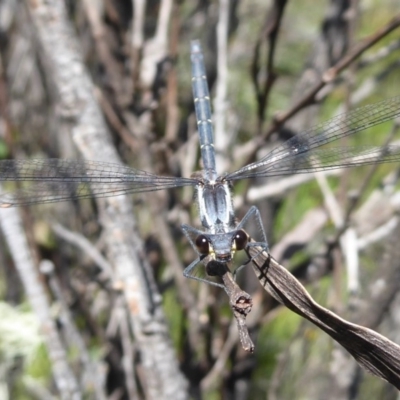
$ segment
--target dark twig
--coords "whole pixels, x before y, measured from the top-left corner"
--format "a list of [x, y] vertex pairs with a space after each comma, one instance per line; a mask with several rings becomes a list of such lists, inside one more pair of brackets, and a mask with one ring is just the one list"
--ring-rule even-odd
[[126, 102], [132, 95], [131, 91], [127, 90], [128, 88], [121, 76], [121, 69], [113, 55], [111, 50], [107, 42], [107, 32], [98, 7], [93, 6], [93, 3], [89, 0], [84, 0], [82, 3], [92, 34], [95, 48], [100, 60], [104, 67], [109, 78], [110, 85], [115, 94], [115, 98], [122, 104]]
[[[261, 131], [265, 116], [265, 111], [267, 107], [267, 102], [268, 96], [276, 79], [277, 75], [274, 69], [274, 58], [278, 34], [284, 10], [287, 0], [275, 0], [271, 10], [268, 11], [267, 17], [263, 28], [257, 40], [251, 67], [251, 75], [256, 94], [258, 109], [258, 131]], [[269, 45], [267, 61], [264, 67], [265, 71], [261, 72], [262, 65], [260, 59], [261, 46], [267, 39]], [[260, 83], [260, 75], [265, 76], [264, 81]]]
[[301, 284], [282, 266], [269, 254], [257, 246], [247, 248], [247, 252], [252, 261], [253, 269], [264, 288], [278, 301], [297, 314], [310, 321], [327, 333], [347, 350], [362, 367], [371, 373], [386, 380], [400, 390], [400, 346], [374, 331], [370, 329], [348, 322], [315, 302]]

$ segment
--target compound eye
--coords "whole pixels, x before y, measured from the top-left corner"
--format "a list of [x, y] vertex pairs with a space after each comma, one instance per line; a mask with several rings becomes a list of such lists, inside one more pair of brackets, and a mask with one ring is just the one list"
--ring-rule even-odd
[[209, 253], [209, 242], [206, 236], [204, 235], [199, 235], [196, 239], [195, 243], [198, 250], [200, 254], [204, 255], [208, 255]]
[[237, 230], [234, 237], [234, 241], [236, 246], [236, 250], [241, 250], [245, 249], [246, 246], [248, 241], [248, 236], [244, 230]]

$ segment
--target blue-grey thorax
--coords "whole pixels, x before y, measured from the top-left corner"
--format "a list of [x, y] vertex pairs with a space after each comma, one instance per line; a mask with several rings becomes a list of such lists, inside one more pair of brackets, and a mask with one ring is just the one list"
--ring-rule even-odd
[[202, 183], [197, 186], [197, 196], [199, 208], [200, 219], [203, 226], [209, 234], [220, 234], [232, 231], [236, 227], [231, 193], [228, 182], [219, 180], [209, 183]]

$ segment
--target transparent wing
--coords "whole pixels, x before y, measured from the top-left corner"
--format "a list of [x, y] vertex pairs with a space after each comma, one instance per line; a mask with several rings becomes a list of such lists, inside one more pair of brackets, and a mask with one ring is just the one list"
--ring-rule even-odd
[[[319, 149], [313, 150], [312, 154], [299, 154], [295, 156], [278, 161], [272, 164], [269, 169], [261, 174], [257, 174], [257, 176], [263, 176], [288, 175], [323, 171], [341, 168], [346, 168], [365, 165], [395, 162], [400, 161], [400, 145], [387, 145], [389, 146], [379, 147], [360, 146], [354, 147], [336, 147], [325, 149]], [[241, 179], [246, 178], [253, 177], [254, 175], [242, 177]]]
[[0, 181], [19, 181], [24, 185], [29, 181], [29, 185], [13, 192], [0, 195], [0, 207], [6, 207], [63, 201], [71, 199], [94, 197], [107, 197], [130, 193], [139, 193], [185, 186], [195, 186], [199, 180], [155, 175], [143, 171], [134, 169], [123, 165], [95, 161], [54, 159], [38, 159], [36, 160], [6, 160], [0, 161]]
[[226, 176], [226, 180], [237, 180], [247, 178], [272, 176], [311, 172], [376, 163], [384, 163], [400, 161], [400, 148], [395, 145], [378, 147], [361, 147], [318, 149], [322, 146], [371, 127], [400, 116], [400, 97], [395, 97], [378, 103], [365, 106], [354, 110], [347, 114], [339, 115], [302, 133], [295, 136], [273, 150], [265, 157], [258, 161], [248, 165]]

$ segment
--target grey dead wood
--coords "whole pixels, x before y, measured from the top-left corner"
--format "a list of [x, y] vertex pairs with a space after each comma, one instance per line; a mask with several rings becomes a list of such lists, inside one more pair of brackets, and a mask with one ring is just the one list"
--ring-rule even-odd
[[29, 302], [38, 319], [52, 365], [52, 370], [54, 379], [61, 398], [64, 400], [78, 400], [82, 398], [82, 393], [77, 380], [68, 362], [67, 352], [57, 329], [55, 321], [52, 317], [51, 306], [47, 295], [47, 291], [43, 281], [40, 276], [31, 251], [29, 247], [24, 228], [18, 209], [11, 208], [9, 209], [0, 209], [0, 222], [3, 233]]
[[[129, 313], [130, 324], [140, 351], [143, 380], [142, 384], [149, 398], [159, 399], [171, 396], [177, 399], [186, 399], [187, 382], [180, 371], [174, 352], [161, 306], [161, 297], [157, 290], [147, 262], [142, 256], [142, 243], [137, 233], [131, 205], [126, 196], [115, 198], [97, 200], [100, 216], [100, 221], [104, 231], [109, 260], [115, 269], [115, 274], [124, 294]], [[120, 159], [112, 144], [110, 135], [94, 95], [94, 87], [83, 62], [78, 41], [67, 16], [64, 2], [50, 1], [27, 2], [37, 33], [37, 37], [43, 50], [43, 57], [48, 76], [57, 94], [61, 123], [63, 115], [68, 117], [72, 139], [84, 158], [119, 163]]]

